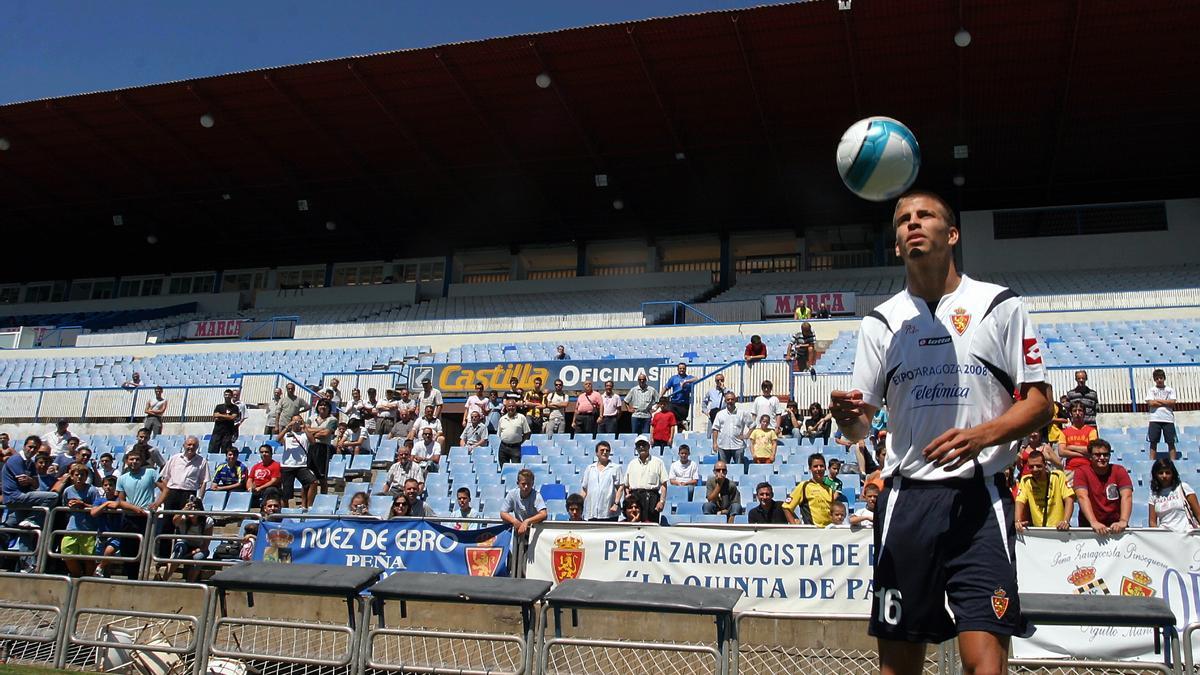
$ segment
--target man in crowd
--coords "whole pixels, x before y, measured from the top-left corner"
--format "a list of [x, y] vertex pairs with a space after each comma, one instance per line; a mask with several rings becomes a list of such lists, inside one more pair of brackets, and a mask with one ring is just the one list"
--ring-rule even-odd
[[1111, 445], [1102, 439], [1095, 439], [1088, 444], [1089, 466], [1076, 472], [1074, 483], [1075, 498], [1080, 508], [1079, 527], [1090, 527], [1099, 535], [1119, 534], [1128, 528], [1129, 519], [1132, 512], [1133, 492], [1132, 482], [1125, 467], [1111, 462]]
[[810, 323], [804, 322], [801, 326], [801, 331], [793, 335], [785, 357], [793, 363], [793, 369], [798, 372], [806, 370], [813, 372], [812, 366], [815, 361], [815, 347], [816, 339]]
[[237, 437], [237, 423], [240, 419], [238, 406], [233, 402], [233, 389], [226, 389], [223, 393], [225, 402], [215, 405], [213, 412], [214, 423], [208, 447], [208, 453], [213, 454], [221, 453], [226, 448], [232, 446]]
[[332, 378], [327, 389], [328, 393], [327, 398], [331, 401], [333, 410], [340, 413], [343, 408], [343, 404], [345, 400], [342, 392], [340, 389], [340, 382], [338, 378]]
[[1098, 430], [1085, 422], [1085, 407], [1083, 403], [1077, 402], [1070, 406], [1070, 416], [1071, 424], [1062, 429], [1058, 450], [1058, 455], [1065, 464], [1068, 481], [1073, 483], [1073, 478], [1076, 472], [1086, 469], [1089, 464], [1088, 447], [1090, 443], [1098, 438]]
[[59, 419], [56, 423], [54, 429], [47, 433], [42, 440], [45, 444], [49, 445], [53, 455], [61, 455], [66, 449], [68, 440], [75, 437], [69, 430], [69, 421], [65, 419]]
[[737, 410], [737, 396], [729, 390], [725, 396], [725, 407], [718, 412], [712, 423], [712, 432], [713, 450], [721, 460], [740, 465], [744, 463], [745, 441], [754, 424], [752, 413]]
[[789, 524], [786, 513], [781, 502], [774, 500], [773, 489], [770, 482], [759, 482], [756, 488], [756, 497], [758, 501], [757, 505], [748, 511], [748, 523], [753, 524]]
[[616, 520], [619, 515], [619, 507], [622, 497], [620, 470], [618, 466], [610, 462], [611, 448], [607, 441], [599, 441], [595, 447], [597, 460], [584, 469], [581, 479], [581, 492], [584, 499], [582, 519], [602, 521]]
[[1160, 439], [1165, 440], [1171, 462], [1176, 460], [1176, 433], [1173, 411], [1177, 401], [1175, 389], [1166, 385], [1166, 373], [1162, 368], [1153, 370], [1152, 376], [1155, 384], [1146, 394], [1146, 404], [1150, 414], [1148, 428], [1149, 455], [1151, 460], [1157, 460], [1157, 445]]
[[260, 508], [263, 496], [269, 490], [278, 490], [282, 483], [281, 464], [273, 459], [273, 446], [263, 443], [258, 449], [260, 461], [249, 469], [245, 487], [251, 493], [250, 509]]
[[725, 376], [720, 373], [714, 376], [714, 387], [706, 393], [703, 402], [704, 411], [708, 416], [711, 425], [714, 420], [716, 415], [725, 405], [725, 397], [727, 390], [725, 387]]
[[445, 438], [441, 419], [436, 414], [437, 406], [431, 405], [425, 405], [423, 416], [414, 423], [411, 428], [409, 433], [411, 438], [415, 440], [420, 438], [424, 430], [428, 429], [432, 430], [434, 439], [440, 444], [445, 444]]
[[207, 459], [198, 453], [200, 440], [194, 436], [188, 436], [183, 443], [183, 452], [171, 456], [167, 461], [160, 476], [160, 494], [156, 504], [163, 504], [167, 510], [179, 510], [192, 497], [202, 498], [206, 489], [210, 473]]
[[555, 360], [566, 360], [570, 358], [566, 353], [564, 345], [558, 345], [556, 348], [556, 353], [554, 357]]
[[598, 432], [616, 434], [623, 404], [621, 396], [614, 391], [614, 383], [611, 379], [604, 382], [604, 383], [604, 389], [601, 399], [601, 406], [600, 417], [598, 421]]
[[126, 389], [136, 389], [140, 388], [142, 384], [141, 377], [139, 372], [134, 372], [132, 375], [130, 380], [123, 382], [121, 386]]
[[635, 443], [637, 458], [628, 465], [623, 486], [637, 501], [641, 508], [641, 521], [657, 523], [666, 501], [668, 475], [661, 459], [650, 454], [650, 439], [643, 435], [636, 438]]
[[414, 461], [418, 462], [427, 473], [437, 473], [439, 470], [441, 454], [441, 444], [434, 438], [432, 428], [427, 427], [422, 430], [420, 439], [413, 445], [413, 455]]
[[424, 491], [424, 484], [410, 478], [405, 480], [404, 487], [404, 494], [409, 504], [409, 516], [416, 517], [430, 518], [438, 515], [434, 509], [421, 496]]
[[240, 429], [246, 418], [247, 410], [247, 406], [245, 402], [240, 399], [240, 389], [233, 389], [232, 402], [237, 408], [238, 417], [234, 424], [234, 430], [233, 441], [237, 441], [240, 436]]
[[677, 365], [677, 374], [668, 379], [664, 387], [664, 395], [669, 395], [670, 404], [675, 416], [680, 431], [685, 430], [691, 404], [693, 386], [697, 382], [697, 378], [687, 375], [687, 364], [682, 362]]
[[216, 469], [210, 489], [219, 492], [244, 491], [248, 477], [246, 466], [240, 461], [237, 450], [229, 447], [225, 452], [226, 462]]
[[317, 479], [310, 467], [310, 448], [314, 441], [311, 432], [300, 415], [295, 415], [276, 438], [283, 447], [280, 460], [281, 468], [281, 491], [284, 502], [290, 504], [293, 495], [295, 482], [299, 480], [302, 487], [301, 499], [303, 508], [308, 509], [315, 498]]
[[407, 441], [396, 449], [395, 461], [388, 470], [384, 487], [384, 491], [394, 496], [402, 496], [406, 481], [411, 479], [416, 481], [422, 490], [425, 482], [426, 473], [417, 463], [412, 461], [411, 455], [412, 451], [411, 441]]
[[309, 469], [319, 482], [321, 494], [328, 493], [328, 470], [333, 447], [334, 437], [338, 424], [338, 416], [333, 409], [334, 403], [328, 399], [321, 399], [316, 406], [316, 412], [312, 417], [306, 431], [309, 437], [310, 442], [307, 452]]
[[752, 408], [753, 416], [755, 420], [761, 419], [762, 415], [769, 415], [771, 423], [771, 428], [778, 430], [780, 427], [780, 412], [782, 407], [779, 398], [773, 394], [773, 383], [769, 380], [764, 380], [761, 385], [761, 394], [754, 399]]
[[460, 437], [460, 445], [466, 448], [469, 454], [480, 448], [486, 448], [488, 443], [488, 431], [486, 423], [483, 420], [483, 413], [477, 408], [470, 410], [470, 418], [468, 423], [464, 427]]
[[1099, 410], [1098, 393], [1087, 385], [1088, 376], [1085, 370], [1078, 370], [1074, 374], [1077, 386], [1066, 393], [1069, 404], [1073, 406], [1077, 402], [1083, 403], [1085, 412], [1084, 417], [1085, 424], [1096, 426], [1096, 417]]
[[631, 412], [631, 430], [634, 435], [649, 434], [652, 409], [659, 396], [657, 389], [648, 385], [647, 375], [640, 372], [637, 378], [638, 384], [629, 390], [625, 398], [626, 409]]
[[794, 312], [794, 320], [806, 320], [812, 318], [812, 311], [807, 305], [805, 300], [801, 297], [796, 306]]
[[543, 412], [546, 394], [543, 390], [543, 382], [540, 377], [536, 377], [532, 388], [524, 394], [524, 399], [522, 403], [522, 412], [526, 416], [533, 434], [538, 434], [542, 433], [544, 426]]
[[[40, 485], [34, 459], [43, 444], [38, 436], [29, 436], [22, 449], [13, 453], [4, 464], [0, 478], [0, 487], [7, 510], [5, 526], [34, 530], [42, 528], [44, 519], [43, 512], [27, 510], [39, 507], [52, 508], [60, 502], [58, 493], [44, 489]], [[35, 543], [31, 537], [19, 536], [17, 548], [21, 551], [31, 551]], [[23, 556], [21, 560], [24, 569], [33, 570], [34, 559], [30, 556]]]
[[744, 512], [737, 484], [728, 477], [728, 464], [724, 461], [718, 460], [714, 466], [713, 473], [706, 481], [705, 485], [706, 495], [706, 501], [701, 508], [706, 515], [727, 515], [727, 520]]
[[500, 511], [501, 519], [512, 526], [516, 537], [525, 538], [530, 526], [543, 521], [548, 517], [546, 505], [540, 493], [534, 489], [535, 476], [531, 470], [522, 468], [517, 474], [517, 487], [508, 491]]
[[154, 391], [154, 398], [146, 403], [144, 409], [143, 428], [149, 430], [152, 437], [161, 435], [163, 426], [163, 420], [167, 412], [170, 403], [164, 398], [162, 386], [155, 386]]
[[[813, 453], [808, 459], [811, 478], [798, 484], [784, 504], [784, 509], [790, 517], [790, 522], [808, 524], [823, 528], [830, 524], [830, 507], [834, 497], [833, 490], [825, 483], [826, 463], [824, 455], [820, 453]], [[798, 508], [800, 513], [796, 514]]]
[[683, 486], [696, 486], [699, 481], [699, 464], [690, 460], [690, 447], [686, 444], [681, 444], [678, 450], [678, 459], [671, 464], [668, 477], [670, 485]]
[[1020, 478], [1018, 494], [1015, 501], [1015, 526], [1017, 531], [1022, 531], [1027, 527], [1053, 527], [1059, 530], [1069, 529], [1075, 501], [1075, 497], [1065, 473], [1056, 469], [1048, 470], [1046, 457], [1040, 450], [1033, 450], [1026, 457], [1026, 474]]
[[498, 435], [499, 439], [498, 460], [500, 465], [510, 462], [521, 462], [521, 445], [530, 438], [531, 430], [527, 419], [517, 411], [517, 401], [509, 399], [504, 402], [505, 414], [501, 416], [498, 425]]
[[418, 399], [419, 408], [423, 410], [430, 405], [434, 407], [433, 417], [440, 419], [443, 405], [443, 397], [441, 391], [432, 387], [432, 381], [428, 378], [422, 379], [422, 392]]
[[152, 444], [149, 430], [143, 428], [137, 431], [135, 443], [131, 444], [127, 450], [139, 445], [143, 446], [143, 450], [145, 454], [144, 461], [145, 465], [152, 467], [161, 472], [165, 465], [166, 459], [160, 449]]
[[276, 420], [275, 434], [281, 433], [288, 425], [291, 419], [297, 415], [303, 415], [310, 411], [310, 406], [301, 397], [296, 394], [296, 387], [294, 383], [288, 382], [285, 386], [285, 394], [281, 399], [278, 416]]
[[745, 346], [744, 359], [747, 365], [748, 365], [767, 359], [767, 347], [759, 335], [752, 335], [749, 343]]
[[603, 404], [600, 394], [594, 391], [592, 381], [588, 379], [583, 382], [583, 392], [577, 397], [574, 419], [574, 433], [579, 434], [592, 435], [596, 433], [598, 420]]
[[392, 389], [387, 389], [383, 400], [376, 405], [376, 412], [378, 420], [377, 425], [377, 433], [385, 435], [390, 435], [397, 417], [397, 408], [398, 392]]
[[282, 409], [283, 401], [282, 397], [283, 391], [281, 388], [275, 388], [273, 392], [273, 396], [266, 406], [265, 436], [274, 436], [279, 425], [279, 419]]
[[566, 433], [567, 429], [565, 413], [569, 404], [569, 396], [563, 390], [563, 382], [560, 378], [554, 381], [554, 390], [548, 393], [545, 399], [546, 405], [545, 409], [546, 421], [544, 428], [546, 434], [550, 435]]
[[474, 389], [474, 393], [468, 397], [465, 403], [463, 412], [462, 423], [465, 427], [470, 422], [472, 410], [480, 412], [480, 420], [485, 419], [490, 406], [490, 402], [484, 391], [484, 384], [481, 382], [476, 382]]

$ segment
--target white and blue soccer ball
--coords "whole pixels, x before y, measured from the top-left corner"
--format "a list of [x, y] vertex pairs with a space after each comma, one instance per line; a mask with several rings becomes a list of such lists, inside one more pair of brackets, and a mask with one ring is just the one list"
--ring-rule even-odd
[[871, 201], [885, 201], [899, 196], [914, 183], [920, 167], [920, 151], [914, 134], [902, 123], [894, 119], [881, 116], [873, 116], [859, 121], [850, 126], [842, 136], [837, 149], [837, 167], [844, 184], [858, 196]]

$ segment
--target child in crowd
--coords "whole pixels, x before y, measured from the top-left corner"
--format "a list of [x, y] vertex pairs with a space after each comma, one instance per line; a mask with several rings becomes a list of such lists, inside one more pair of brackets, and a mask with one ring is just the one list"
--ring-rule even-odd
[[[63, 490], [62, 503], [72, 510], [68, 522], [66, 529], [70, 534], [64, 534], [61, 540], [60, 553], [64, 555], [94, 555], [96, 544], [96, 536], [90, 533], [97, 530], [95, 521], [90, 511], [92, 506], [103, 501], [102, 493], [89, 483], [90, 470], [85, 464], [73, 464], [68, 470], [71, 483]], [[95, 572], [96, 564], [94, 560], [64, 559], [70, 577], [90, 576]]]
[[[125, 531], [125, 510], [145, 512], [141, 509], [121, 500], [117, 492], [117, 476], [111, 475], [102, 478], [101, 487], [103, 493], [99, 502], [89, 512], [96, 522], [96, 529], [100, 534], [95, 545], [95, 554], [110, 557], [117, 555], [121, 548], [121, 538], [111, 534]], [[99, 561], [93, 573], [98, 576], [106, 576], [104, 561]], [[109, 454], [110, 463], [112, 458]]]
[[831, 458], [828, 463], [828, 472], [823, 482], [826, 486], [830, 488], [834, 495], [834, 499], [844, 501], [846, 497], [842, 494], [843, 484], [842, 480], [838, 478], [842, 464], [841, 460], [835, 458]]
[[750, 432], [749, 437], [751, 444], [753, 457], [755, 464], [773, 464], [775, 460], [779, 435], [772, 427], [772, 417], [768, 414], [763, 414], [759, 419], [759, 426]]
[[258, 522], [249, 522], [245, 527], [239, 552], [239, 560], [248, 561], [252, 560], [257, 538], [259, 527]]
[[567, 496], [565, 507], [570, 521], [583, 521], [582, 514], [584, 506], [584, 497], [577, 493], [573, 493]]
[[369, 515], [369, 501], [366, 492], [356, 492], [351, 498], [347, 510], [348, 514], [354, 516], [362, 516]]
[[833, 501], [830, 506], [830, 523], [826, 528], [850, 528], [851, 524], [847, 520], [847, 508], [845, 502], [839, 501]]
[[877, 485], [873, 484], [866, 484], [862, 492], [863, 499], [866, 503], [865, 507], [858, 510], [850, 517], [850, 525], [854, 527], [864, 527], [873, 526], [873, 522], [874, 513], [880, 491]]

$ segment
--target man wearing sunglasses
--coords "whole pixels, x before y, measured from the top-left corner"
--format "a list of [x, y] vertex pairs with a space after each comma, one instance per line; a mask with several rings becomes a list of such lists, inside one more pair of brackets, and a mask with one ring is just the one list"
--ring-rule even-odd
[[1074, 478], [1074, 491], [1080, 508], [1079, 523], [1080, 527], [1090, 527], [1099, 535], [1119, 534], [1127, 528], [1132, 509], [1133, 489], [1131, 480], [1125, 468], [1111, 462], [1111, 446], [1101, 438], [1088, 443], [1089, 466], [1077, 471]]

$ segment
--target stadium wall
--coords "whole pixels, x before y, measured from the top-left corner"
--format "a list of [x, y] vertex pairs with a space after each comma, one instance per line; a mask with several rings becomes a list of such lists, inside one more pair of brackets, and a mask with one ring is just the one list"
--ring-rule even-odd
[[380, 284], [382, 285], [342, 286], [282, 291], [275, 293], [267, 291], [259, 291], [255, 301], [255, 307], [261, 309], [278, 309], [282, 310], [321, 306], [367, 303], [385, 303], [403, 305], [414, 305], [417, 300], [417, 284]]
[[968, 274], [1021, 271], [1062, 271], [1066, 269], [1095, 269], [1192, 265], [1196, 263], [1194, 252], [1200, 247], [1200, 199], [1166, 200], [1167, 230], [1161, 231], [995, 240], [993, 233], [994, 211], [968, 211], [961, 214], [962, 252], [964, 269]]
[[[492, 284], [473, 284], [457, 283], [450, 286], [448, 297], [458, 297], [570, 292], [616, 290], [671, 286], [711, 286], [711, 273], [706, 271], [688, 272], [649, 273], [634, 275], [577, 277], [561, 279], [523, 280]], [[676, 298], [685, 301], [689, 298]]]
[[198, 311], [204, 313], [235, 313], [239, 307], [239, 292], [211, 293], [126, 297], [97, 300], [89, 300], [8, 304], [0, 306], [0, 312], [7, 316], [72, 313], [81, 312], [96, 313], [166, 307], [194, 302], [198, 304]]

